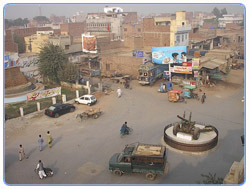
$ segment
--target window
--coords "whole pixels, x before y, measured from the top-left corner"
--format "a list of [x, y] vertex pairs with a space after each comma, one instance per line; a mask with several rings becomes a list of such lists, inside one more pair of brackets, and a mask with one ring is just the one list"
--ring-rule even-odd
[[182, 36], [182, 43], [184, 40], [184, 33]]
[[185, 38], [187, 41], [187, 34], [185, 34]]
[[138, 28], [138, 32], [141, 32], [141, 28]]
[[176, 40], [179, 44], [180, 40], [180, 36], [178, 34], [176, 37]]
[[110, 71], [110, 64], [106, 64], [106, 71]]
[[65, 45], [65, 49], [69, 50], [67, 49], [69, 49], [69, 45]]
[[185, 22], [182, 22], [182, 26], [186, 25], [185, 24]]
[[127, 28], [124, 28], [124, 32], [127, 32]]

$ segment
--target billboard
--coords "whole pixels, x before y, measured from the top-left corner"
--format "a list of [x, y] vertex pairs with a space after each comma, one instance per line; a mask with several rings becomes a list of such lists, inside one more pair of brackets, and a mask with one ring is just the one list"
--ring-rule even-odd
[[96, 37], [92, 35], [82, 34], [82, 50], [83, 52], [92, 53], [97, 53], [97, 50]]
[[187, 47], [185, 46], [176, 46], [172, 47], [152, 47], [152, 59], [154, 63], [158, 64], [162, 64], [177, 63], [187, 62], [186, 51], [187, 53]]
[[143, 57], [143, 51], [139, 51], [133, 50], [133, 56], [136, 57]]
[[45, 90], [34, 92], [27, 94], [27, 101], [34, 100], [36, 100], [46, 98], [53, 97], [59, 95], [61, 95], [61, 87], [56, 87], [58, 88], [54, 88], [46, 90]]
[[170, 71], [173, 73], [189, 74], [192, 74], [192, 67], [180, 66], [173, 66], [175, 67], [170, 67]]

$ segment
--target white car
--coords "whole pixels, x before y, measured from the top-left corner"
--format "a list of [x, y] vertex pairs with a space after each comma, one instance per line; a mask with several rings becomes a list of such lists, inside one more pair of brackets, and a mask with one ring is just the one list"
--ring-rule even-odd
[[91, 105], [95, 104], [97, 101], [97, 100], [94, 95], [84, 95], [80, 97], [76, 99], [75, 98], [75, 102], [79, 104], [86, 104], [90, 106]]

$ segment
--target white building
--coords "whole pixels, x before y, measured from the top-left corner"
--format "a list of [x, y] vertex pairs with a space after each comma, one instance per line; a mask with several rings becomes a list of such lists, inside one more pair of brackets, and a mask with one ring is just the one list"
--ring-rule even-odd
[[119, 7], [105, 7], [104, 10], [105, 13], [119, 13], [123, 12], [123, 9]]
[[226, 24], [233, 23], [239, 24], [243, 23], [244, 19], [243, 20], [243, 15], [223, 15], [223, 18], [219, 18], [218, 20], [219, 24], [218, 22], [218, 27], [223, 28], [227, 27], [226, 26]]

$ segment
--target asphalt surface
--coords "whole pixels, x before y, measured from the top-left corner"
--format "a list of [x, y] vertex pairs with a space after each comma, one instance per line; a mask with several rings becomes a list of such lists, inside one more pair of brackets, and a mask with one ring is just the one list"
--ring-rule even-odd
[[[199, 93], [199, 95], [206, 91], [207, 98], [204, 104], [194, 99], [188, 100], [187, 104], [183, 103], [174, 103], [168, 102], [167, 94], [157, 92], [159, 82], [152, 86], [140, 86], [137, 81], [133, 81], [131, 90], [122, 88], [122, 98], [117, 98], [116, 90], [119, 85], [114, 83], [111, 87], [114, 91], [107, 95], [98, 98], [98, 103], [91, 108], [101, 108], [103, 114], [97, 119], [88, 118], [85, 122], [75, 118], [77, 113], [80, 113], [90, 108], [84, 105], [76, 105], [76, 111], [62, 116], [58, 118], [51, 118], [46, 116], [42, 113], [32, 118], [22, 118], [6, 121], [5, 126], [5, 182], [10, 185], [23, 184], [112, 184], [162, 184], [166, 185], [173, 184], [196, 184], [203, 180], [201, 174], [216, 173], [216, 177], [225, 177], [234, 161], [240, 161], [244, 154], [244, 148], [241, 143], [240, 136], [244, 134], [244, 104], [241, 99], [244, 95], [244, 70], [232, 71], [232, 77], [235, 74], [240, 77], [233, 83], [224, 83], [211, 89], [206, 89]], [[162, 176], [158, 175], [155, 181], [147, 181], [144, 174], [130, 174], [119, 177], [108, 172], [108, 162], [110, 157], [115, 153], [121, 152], [126, 144], [137, 142], [152, 144], [162, 144], [163, 130], [166, 125], [180, 120], [175, 115], [182, 114], [185, 109], [187, 116], [192, 111], [192, 120], [213, 125], [219, 130], [219, 142], [215, 149], [209, 152], [196, 155], [188, 153], [182, 153], [176, 150], [168, 149], [168, 154], [167, 158], [169, 166], [168, 174]], [[39, 159], [43, 161], [45, 167], [50, 167], [54, 172], [54, 176], [46, 179], [40, 180], [34, 172], [36, 166]], [[121, 125], [127, 120], [128, 126], [133, 128], [133, 134], [121, 138], [119, 132]], [[18, 148], [19, 144], [23, 144], [25, 151], [29, 158], [21, 161], [18, 160]], [[46, 142], [46, 133], [49, 129], [54, 140], [53, 147], [49, 149]], [[40, 152], [37, 140], [40, 133], [45, 141], [44, 146], [44, 150]]]

